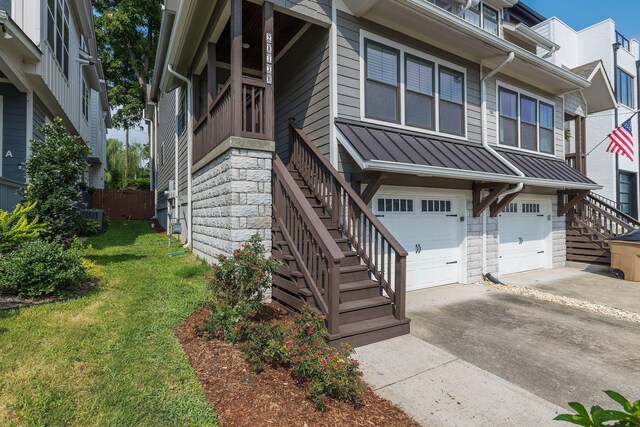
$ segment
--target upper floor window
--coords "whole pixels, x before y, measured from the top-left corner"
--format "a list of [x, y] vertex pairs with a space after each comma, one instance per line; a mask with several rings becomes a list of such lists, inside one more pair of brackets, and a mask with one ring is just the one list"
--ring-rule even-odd
[[488, 32], [497, 36], [499, 35], [499, 15], [498, 11], [490, 7], [485, 4], [482, 5], [483, 15], [483, 29]]
[[364, 98], [363, 102], [364, 112], [363, 116], [367, 118], [400, 124], [412, 127], [461, 136], [465, 136], [466, 122], [465, 82], [466, 76], [463, 70], [454, 65], [442, 65], [440, 61], [417, 52], [406, 52], [404, 47], [390, 47], [376, 41], [364, 39]]
[[57, 61], [66, 77], [69, 78], [69, 21], [70, 17], [68, 5], [66, 0], [48, 0], [47, 25], [47, 41], [53, 52]]
[[90, 100], [89, 90], [87, 86], [85, 81], [83, 79], [82, 84], [82, 114], [84, 118], [84, 119], [88, 121], [89, 115], [89, 98]]
[[619, 43], [620, 43], [621, 47], [628, 51], [630, 51], [630, 44], [629, 40], [622, 35], [622, 34], [617, 31], [616, 32], [616, 42]]
[[552, 154], [554, 150], [554, 106], [527, 95], [502, 87], [498, 91], [498, 101], [499, 119], [498, 140], [500, 144], [535, 151]]
[[88, 54], [90, 53], [87, 38], [83, 35], [85, 34], [80, 34], [79, 38], [80, 42], [80, 49], [84, 52]]
[[398, 50], [386, 47], [377, 43], [367, 40], [366, 45], [365, 70], [366, 75], [365, 90], [366, 95], [365, 100], [365, 113], [367, 117], [396, 122], [400, 121], [399, 94], [399, 60], [400, 54]]
[[619, 67], [616, 71], [616, 91], [617, 101], [628, 107], [633, 108], [634, 103], [633, 88], [633, 82], [634, 78], [630, 75], [621, 69]]

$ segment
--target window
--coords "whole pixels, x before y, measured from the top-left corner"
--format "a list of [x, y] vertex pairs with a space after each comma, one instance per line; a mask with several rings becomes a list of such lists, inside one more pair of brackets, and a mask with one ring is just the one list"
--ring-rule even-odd
[[413, 212], [413, 199], [406, 199], [378, 198], [378, 212]]
[[187, 126], [187, 107], [186, 88], [180, 88], [179, 93], [179, 99], [176, 129], [177, 134], [180, 135], [184, 132]]
[[465, 69], [419, 52], [397, 45], [389, 48], [381, 42], [364, 38], [362, 42], [363, 49], [362, 88], [364, 95], [361, 106], [363, 120], [383, 121], [436, 132], [462, 136], [466, 135], [466, 76]]
[[433, 130], [435, 127], [434, 112], [435, 114], [434, 101], [434, 63], [413, 56], [407, 55], [405, 59], [406, 84], [405, 101], [405, 121], [407, 125], [415, 126]]
[[616, 71], [616, 95], [618, 102], [619, 102], [628, 107], [633, 108], [634, 101], [633, 96], [633, 77], [619, 68]]
[[82, 114], [84, 118], [84, 119], [88, 121], [89, 115], [89, 90], [87, 86], [85, 81], [83, 79], [82, 84]]
[[546, 153], [553, 154], [554, 150], [554, 107], [546, 103], [540, 102], [540, 108], [539, 106], [540, 114], [540, 151]]
[[550, 154], [554, 153], [555, 130], [554, 125], [554, 106], [534, 98], [500, 86], [498, 90], [499, 128], [499, 144]]
[[87, 38], [83, 35], [85, 34], [80, 34], [79, 38], [80, 40], [80, 50], [88, 54], [90, 53]]
[[365, 114], [368, 117], [397, 122], [400, 121], [399, 94], [399, 51], [367, 40], [366, 45], [366, 53]]
[[636, 181], [636, 174], [627, 172], [620, 171], [618, 177], [619, 181], [618, 186], [619, 186], [618, 191], [619, 207], [621, 211], [635, 217], [637, 216]]
[[622, 34], [617, 31], [616, 32], [616, 42], [619, 43], [620, 43], [621, 47], [628, 51], [630, 51], [630, 45], [629, 40], [622, 35]]
[[520, 98], [521, 124], [521, 147], [530, 150], [537, 150], [537, 107], [537, 103], [535, 99], [522, 95]]
[[422, 200], [422, 212], [427, 212], [431, 213], [438, 212], [451, 212], [451, 200], [435, 200], [429, 199], [427, 200]]
[[499, 88], [499, 140], [500, 144], [512, 146], [518, 146], [518, 116], [517, 93], [507, 89]]
[[439, 106], [439, 128], [441, 132], [462, 135], [464, 134], [465, 115], [464, 102], [464, 74], [445, 67], [439, 66], [439, 91], [440, 95]]
[[462, 5], [459, 1], [455, 0], [428, 0], [428, 1], [445, 10], [451, 13], [458, 14], [462, 7]]
[[463, 17], [466, 21], [478, 27], [482, 26], [481, 25], [481, 17], [480, 4], [477, 5], [473, 6], [472, 6], [467, 9], [464, 14]]
[[512, 202], [503, 208], [501, 212], [504, 213], [517, 213], [518, 211], [518, 203]]
[[498, 11], [494, 9], [489, 7], [485, 4], [482, 5], [483, 17], [483, 29], [488, 32], [497, 36], [499, 35], [499, 16]]
[[47, 25], [47, 41], [52, 50], [57, 61], [66, 77], [69, 78], [69, 9], [66, 0], [48, 0]]
[[532, 213], [539, 214], [540, 212], [540, 204], [538, 203], [522, 203], [522, 213]]

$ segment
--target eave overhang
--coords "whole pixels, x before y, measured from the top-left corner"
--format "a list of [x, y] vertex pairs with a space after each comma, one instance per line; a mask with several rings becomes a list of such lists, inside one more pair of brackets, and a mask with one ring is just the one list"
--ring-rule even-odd
[[0, 24], [4, 25], [12, 38], [6, 40], [4, 37], [0, 37], [0, 49], [6, 49], [10, 52], [20, 55], [25, 63], [35, 64], [41, 61], [42, 52], [14, 21], [12, 20], [4, 10], [0, 10]]
[[520, 40], [530, 43], [547, 50], [555, 52], [559, 50], [561, 46], [544, 37], [526, 25], [522, 24], [523, 23], [514, 24], [507, 22], [503, 22], [503, 30], [507, 31]]
[[617, 103], [614, 91], [613, 86], [603, 66], [602, 61], [598, 61], [594, 66], [587, 78], [591, 83], [590, 87], [583, 89], [582, 94], [587, 104], [587, 109], [590, 114], [611, 110], [617, 108]]
[[403, 33], [417, 39], [441, 48], [461, 57], [488, 67], [495, 67], [512, 51], [515, 56], [514, 61], [504, 70], [505, 74], [553, 94], [558, 95], [589, 87], [590, 82], [566, 69], [557, 66], [515, 44], [489, 33], [457, 16], [424, 0], [390, 0], [375, 3], [361, 16], [389, 28], [402, 27]]

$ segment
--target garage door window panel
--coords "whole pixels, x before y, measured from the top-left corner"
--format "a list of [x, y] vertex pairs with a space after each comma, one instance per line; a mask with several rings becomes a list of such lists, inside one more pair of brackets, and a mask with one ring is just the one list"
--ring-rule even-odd
[[452, 211], [452, 204], [450, 200], [443, 200], [429, 199], [427, 200], [422, 200], [422, 212], [431, 213], [446, 213]]
[[379, 212], [413, 212], [413, 199], [387, 198], [379, 198], [377, 206]]

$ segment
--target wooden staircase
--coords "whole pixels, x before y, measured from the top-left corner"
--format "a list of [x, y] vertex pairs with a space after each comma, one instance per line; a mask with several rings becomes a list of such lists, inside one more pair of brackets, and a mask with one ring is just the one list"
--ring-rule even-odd
[[567, 214], [567, 225], [566, 229], [567, 237], [567, 261], [606, 264], [610, 264], [611, 256], [608, 240], [640, 228], [640, 222], [636, 219], [618, 209], [615, 202], [591, 192]]
[[300, 130], [292, 129], [291, 161], [285, 166], [278, 156], [274, 161], [274, 195], [272, 231], [273, 255], [283, 263], [274, 276], [272, 294], [273, 300], [289, 310], [298, 311], [307, 303], [325, 317], [331, 344], [349, 342], [358, 346], [409, 333], [409, 320], [404, 315], [404, 286], [406, 253], [381, 224], [363, 220], [375, 217], [361, 200], [354, 201], [355, 194]]

